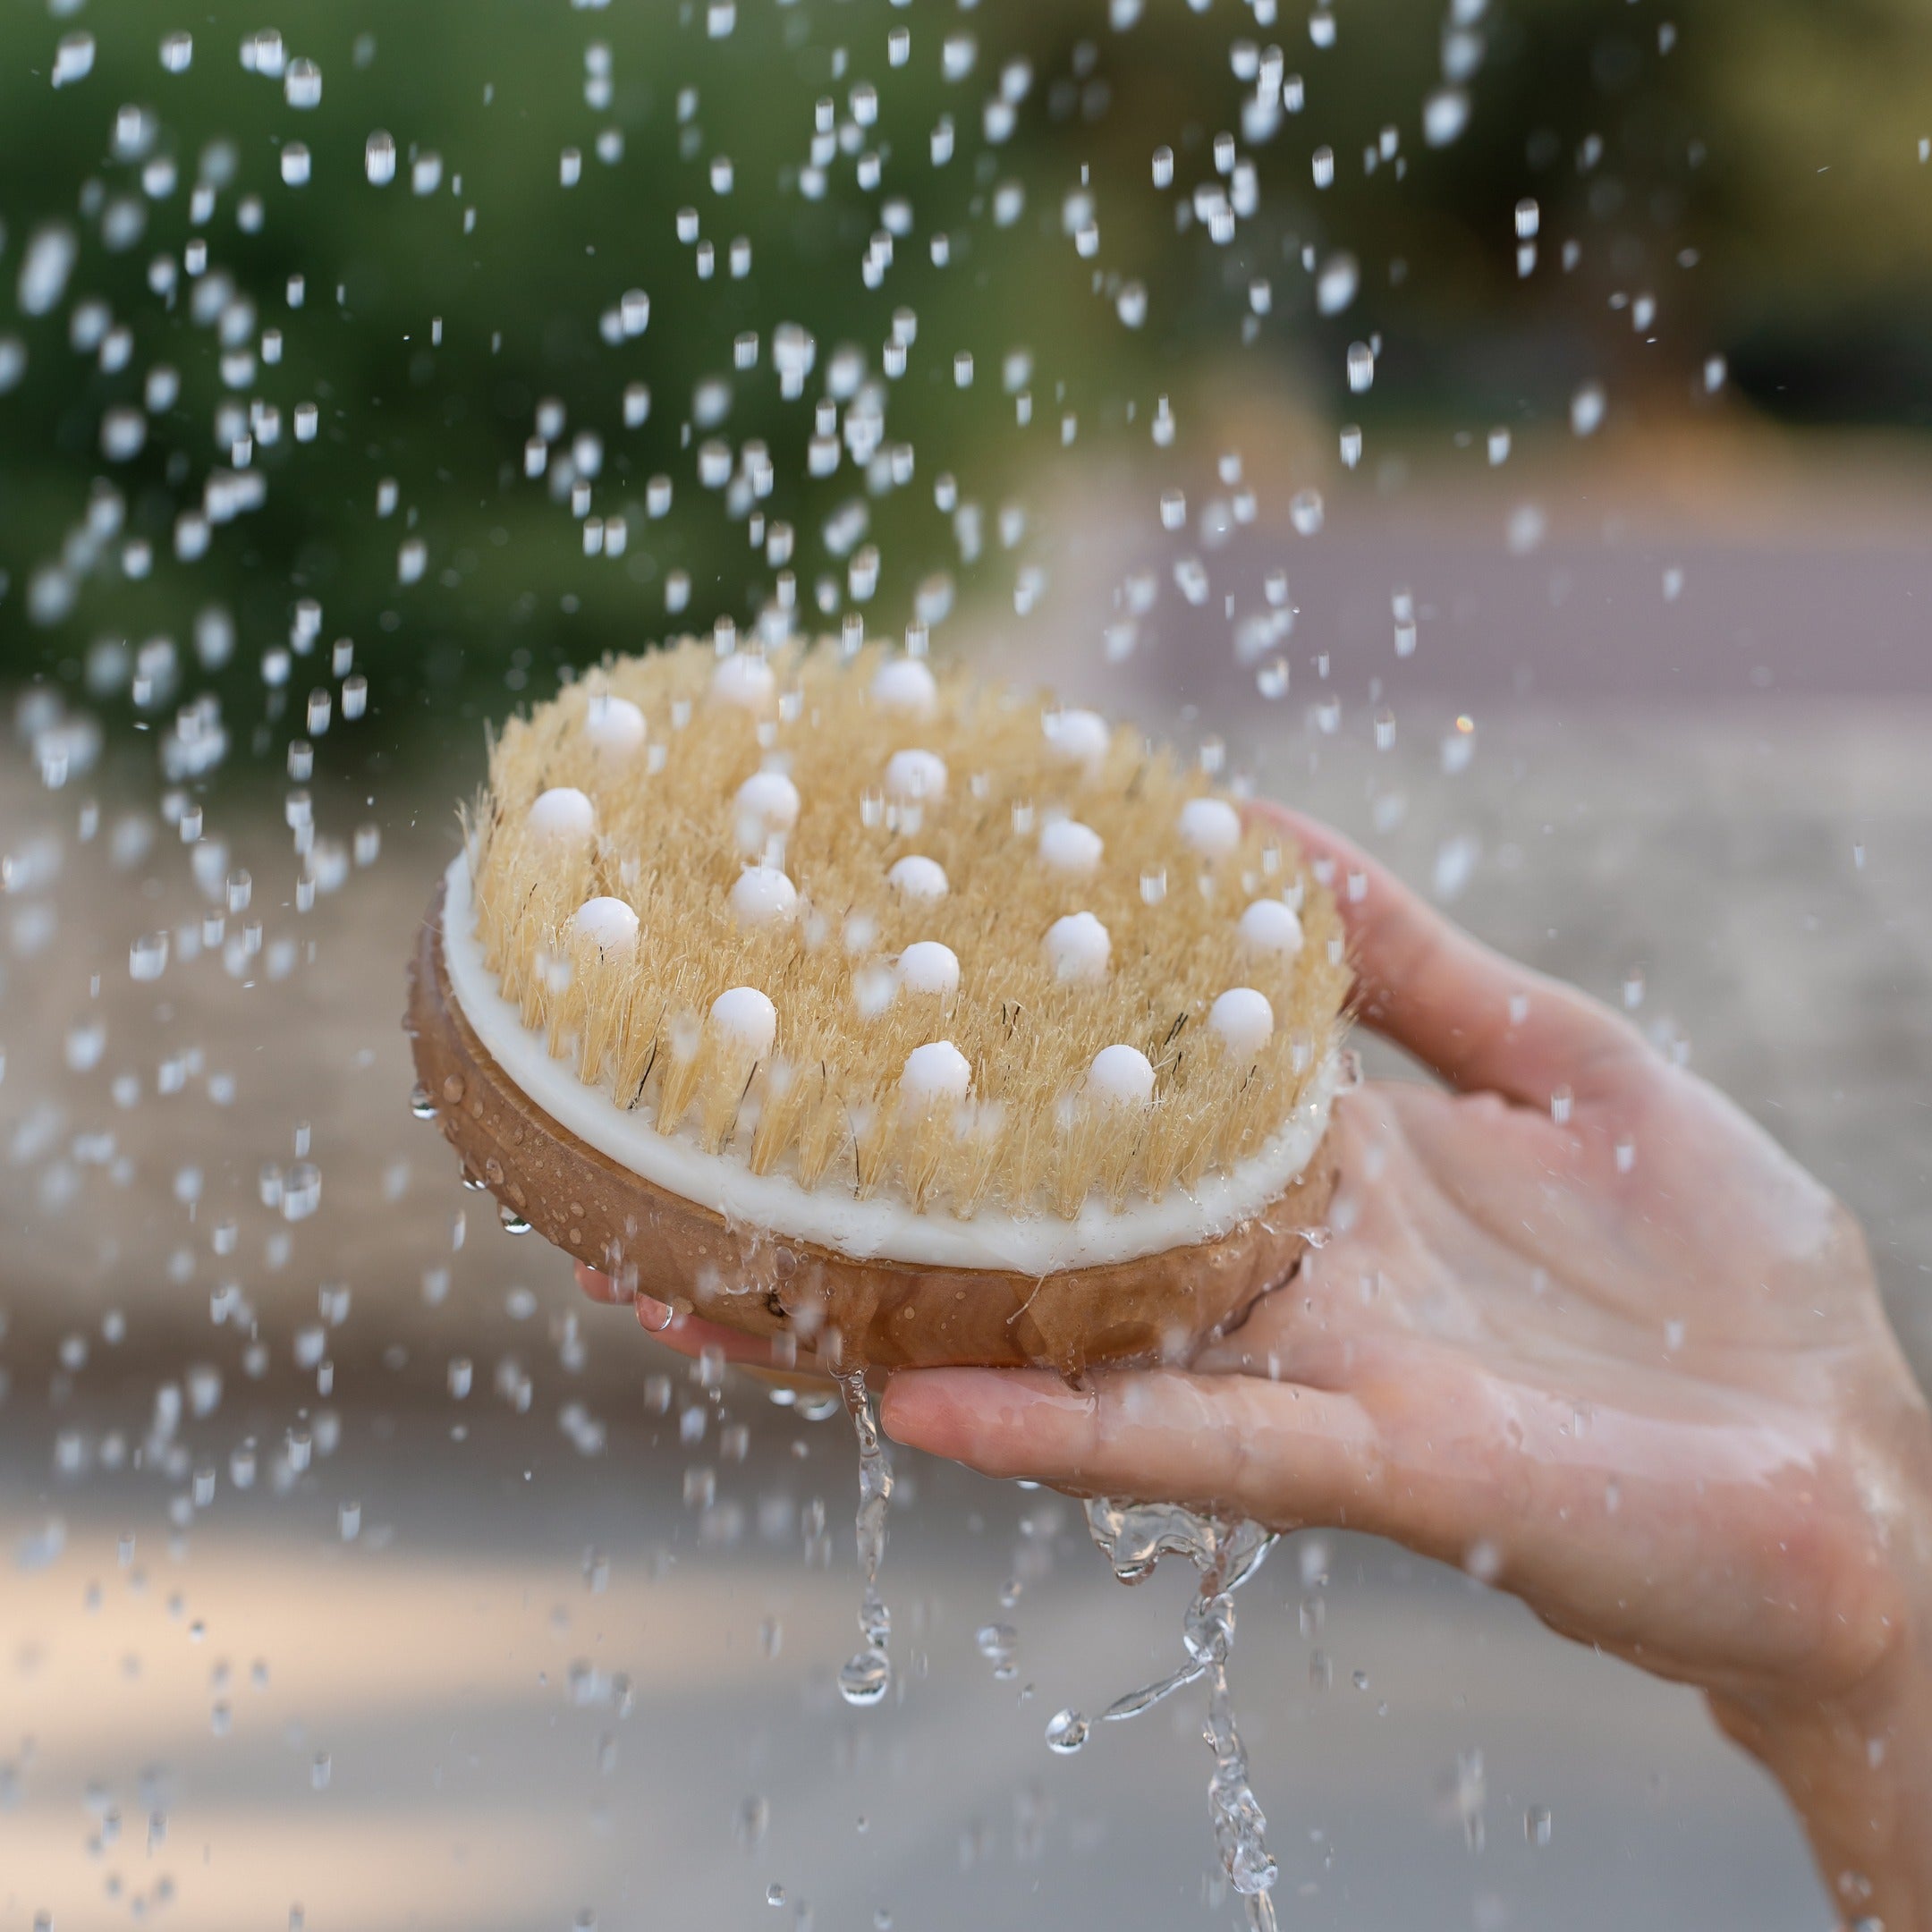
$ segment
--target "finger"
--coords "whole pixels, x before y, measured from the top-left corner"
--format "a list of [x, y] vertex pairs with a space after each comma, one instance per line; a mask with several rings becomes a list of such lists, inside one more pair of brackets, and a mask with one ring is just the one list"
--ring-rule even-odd
[[574, 1264], [575, 1277], [580, 1288], [589, 1299], [602, 1303], [615, 1304], [633, 1299], [620, 1288], [611, 1276], [580, 1260]]
[[935, 1368], [894, 1376], [882, 1401], [881, 1423], [894, 1440], [962, 1462], [992, 1477], [1029, 1479], [1084, 1492], [1205, 1505], [1285, 1529], [1310, 1523], [1344, 1524], [1393, 1535], [1433, 1523], [1419, 1470], [1393, 1476], [1373, 1419], [1354, 1395], [1245, 1377], [1150, 1371], [1100, 1377], [1089, 1390], [1072, 1390], [1046, 1372]]
[[1114, 1374], [1083, 1394], [1035, 1371], [942, 1370], [901, 1372], [886, 1388], [881, 1421], [894, 1439], [956, 1459], [996, 1478], [1023, 1477], [1080, 1493], [1186, 1504], [1282, 1530], [1322, 1525], [1382, 1535], [1520, 1596], [1558, 1630], [1640, 1658], [1651, 1669], [1696, 1677], [1707, 1656], [1731, 1671], [1760, 1664], [1785, 1671], [1817, 1650], [1818, 1631], [1837, 1620], [1826, 1579], [1857, 1572], [1869, 1530], [1842, 1485], [1818, 1482], [1801, 1418], [1766, 1419], [1758, 1402], [1740, 1399], [1735, 1426], [1713, 1426], [1711, 1419], [1594, 1408], [1585, 1430], [1572, 1396], [1495, 1379], [1440, 1352], [1423, 1351], [1400, 1378], [1352, 1392], [1327, 1392], [1243, 1377], [1198, 1377], [1167, 1371]]
[[795, 1338], [788, 1335], [773, 1338], [749, 1335], [674, 1309], [641, 1293], [637, 1299], [638, 1322], [651, 1337], [674, 1352], [692, 1359], [710, 1352], [733, 1365], [784, 1371], [818, 1372], [815, 1356], [796, 1347]]
[[1516, 1561], [1540, 1554], [1525, 1547], [1524, 1534], [1547, 1530], [1538, 1516], [1557, 1505], [1528, 1458], [1496, 1447], [1504, 1422], [1493, 1388], [1442, 1358], [1414, 1360], [1402, 1386], [1335, 1391], [1249, 1377], [1155, 1370], [1109, 1374], [1081, 1392], [1043, 1372], [956, 1369], [900, 1372], [887, 1385], [880, 1420], [893, 1438], [1001, 1478], [1023, 1478], [1083, 1493], [1186, 1504], [1285, 1530], [1308, 1526], [1347, 1528], [1385, 1536], [1442, 1561], [1472, 1564], [1495, 1581], [1508, 1551]]
[[1572, 987], [1510, 961], [1463, 933], [1368, 855], [1334, 830], [1278, 805], [1258, 801], [1252, 809], [1278, 823], [1301, 845], [1321, 876], [1328, 874], [1347, 932], [1363, 1020], [1458, 1088], [1490, 1089], [1540, 1109], [1563, 1088], [1580, 1097], [1613, 1088], [1631, 1067], [1653, 1059], [1640, 1034], [1617, 1015]]
[[750, 1335], [691, 1315], [683, 1314], [642, 1292], [628, 1297], [608, 1275], [580, 1261], [574, 1265], [578, 1284], [592, 1300], [614, 1304], [629, 1301], [634, 1306], [640, 1326], [672, 1351], [693, 1359], [709, 1350], [735, 1365], [784, 1371], [795, 1368], [816, 1374], [816, 1358], [797, 1349], [794, 1338], [788, 1335], [774, 1338]]

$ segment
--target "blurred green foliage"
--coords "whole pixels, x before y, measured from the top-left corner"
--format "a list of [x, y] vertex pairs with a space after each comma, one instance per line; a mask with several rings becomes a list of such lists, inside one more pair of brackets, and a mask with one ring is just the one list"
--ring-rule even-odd
[[[352, 636], [379, 720], [371, 748], [454, 735], [572, 665], [688, 623], [754, 620], [781, 567], [697, 472], [706, 436], [769, 449], [773, 491], [755, 509], [794, 527], [800, 605], [843, 611], [856, 513], [883, 563], [868, 615], [894, 630], [936, 572], [1008, 597], [1014, 572], [995, 516], [1052, 447], [1144, 434], [1155, 397], [1215, 382], [1292, 387], [1335, 422], [1561, 421], [1578, 380], [1604, 380], [1619, 409], [1680, 409], [1717, 352], [1757, 403], [1792, 414], [1919, 422], [1931, 352], [1918, 321], [1932, 250], [1913, 82], [1932, 53], [1932, 17], [1908, 0], [1707, 0], [1685, 12], [1641, 0], [1341, 0], [1333, 47], [1317, 47], [1301, 4], [1267, 28], [1233, 0], [1157, 0], [1122, 31], [1101, 0], [901, 7], [883, 0], [740, 0], [724, 38], [706, 4], [632, 0], [594, 10], [525, 0], [291, 1], [275, 22], [284, 55], [319, 64], [321, 102], [306, 112], [238, 56], [267, 11], [99, 2], [58, 18], [20, 4], [0, 27], [0, 335], [25, 352], [25, 376], [0, 402], [0, 672], [83, 688], [97, 640], [177, 639], [191, 689], [192, 614], [211, 602], [233, 611], [240, 648], [214, 681], [245, 746], [284, 702], [259, 677], [301, 597], [323, 606], [321, 644]], [[1196, 183], [1216, 183], [1215, 136], [1240, 129], [1239, 41], [1279, 45], [1307, 105], [1240, 152], [1256, 166], [1258, 209], [1223, 247], [1190, 216]], [[834, 348], [850, 343], [884, 393], [886, 444], [911, 445], [911, 480], [808, 475], [807, 447]], [[217, 405], [260, 397], [280, 410], [280, 439], [253, 446], [266, 502], [215, 531], [206, 557], [176, 559], [176, 522], [233, 452], [215, 436]], [[602, 438], [591, 512], [627, 519], [623, 556], [586, 556], [580, 522], [524, 464], [542, 398], [564, 405], [550, 473], [582, 428]], [[51, 313], [7, 315], [33, 237], [52, 223], [78, 235], [79, 265]], [[102, 411], [138, 402], [157, 361], [182, 377], [131, 461], [103, 459]], [[861, 81], [878, 99], [809, 196], [802, 181], [822, 97], [848, 123]], [[1425, 144], [1422, 105], [1459, 62], [1472, 64], [1468, 129], [1445, 147]], [[771, 332], [785, 320], [811, 332], [818, 364], [801, 401], [778, 401]], [[130, 336], [123, 367], [70, 346], [78, 309], [97, 299]], [[1360, 292], [1341, 314], [1317, 315], [1309, 269], [1345, 250], [1360, 262]], [[73, 547], [97, 477], [122, 493], [125, 526], [103, 545]], [[225, 275], [234, 363], [192, 314], [195, 287]], [[631, 288], [649, 293], [648, 329], [613, 344], [599, 320]], [[1537, 270], [1519, 280], [1513, 208], [1527, 195], [1541, 204]], [[899, 198], [911, 222], [874, 288], [860, 266]], [[1348, 395], [1343, 351], [1357, 336], [1380, 342], [1375, 390]], [[945, 471], [984, 513], [979, 564], [936, 482]], [[199, 238], [208, 263], [157, 296], [149, 265]], [[395, 182], [369, 184], [363, 145], [376, 128], [396, 140]], [[59, 42], [91, 34], [92, 71], [54, 87]], [[730, 411], [714, 428], [692, 426], [698, 386], [728, 381]], [[902, 378], [880, 375], [899, 310], [918, 318]], [[182, 26], [195, 39], [187, 72], [165, 72], [157, 47]], [[716, 254], [708, 281], [676, 225], [687, 207]], [[963, 34], [976, 44], [970, 73], [948, 80], [941, 44]], [[34, 588], [67, 549], [72, 609]], [[1072, 241], [1085, 191], [1101, 234], [1091, 259]], [[1016, 96], [1011, 137], [989, 140], [987, 101]], [[693, 583], [687, 614], [666, 614], [665, 583], [681, 570]], [[649, 419], [626, 429], [621, 396], [647, 383]], [[421, 580], [399, 581], [399, 546], [423, 539]], [[306, 184], [284, 181], [287, 143], [310, 150]], [[1123, 286], [1146, 287], [1145, 324], [1123, 323]], [[647, 513], [650, 478], [672, 479], [670, 513]], [[318, 404], [316, 440], [293, 439], [299, 402]], [[413, 161], [441, 160], [435, 191], [413, 191]], [[1174, 186], [1156, 188], [1149, 157], [1175, 150]], [[940, 117], [955, 125], [954, 157], [932, 163]], [[1316, 188], [1309, 157], [1335, 152], [1334, 187]], [[319, 660], [294, 665], [292, 691], [325, 681]], [[757, 367], [734, 368], [734, 342], [757, 333]], [[191, 208], [197, 181], [219, 184], [205, 220]], [[911, 58], [893, 65], [887, 35], [904, 28]]]

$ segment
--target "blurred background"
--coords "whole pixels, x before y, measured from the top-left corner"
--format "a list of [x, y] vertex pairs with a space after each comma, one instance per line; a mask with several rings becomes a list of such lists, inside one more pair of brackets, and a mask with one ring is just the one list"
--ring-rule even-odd
[[[833, 1690], [858, 1602], [850, 1428], [733, 1379], [708, 1390], [459, 1186], [440, 1141], [409, 1117], [401, 967], [494, 721], [599, 658], [690, 629], [903, 635], [1140, 718], [1230, 776], [1331, 817], [1491, 940], [1615, 1002], [1746, 1105], [1860, 1211], [1907, 1350], [1930, 1368], [1932, 645], [1927, 640], [1932, 16], [1901, 1], [1063, 0], [632, 0], [176, 11], [142, 0], [18, 0], [0, 25], [0, 1926], [570, 1927], [1233, 1924], [1211, 1871], [1198, 1712], [1185, 1697], [1062, 1760], [1041, 1737], [1062, 1704], [1093, 1709], [1176, 1659], [1184, 1579], [1116, 1587], [1068, 1504], [904, 1458], [885, 1580], [905, 1670], [886, 1708], [848, 1712]], [[1244, 1594], [1236, 1696], [1294, 1926], [1822, 1925], [1830, 1911], [1776, 1795], [1682, 1694], [1570, 1648], [1468, 1580], [1346, 1536], [1292, 1538]]]

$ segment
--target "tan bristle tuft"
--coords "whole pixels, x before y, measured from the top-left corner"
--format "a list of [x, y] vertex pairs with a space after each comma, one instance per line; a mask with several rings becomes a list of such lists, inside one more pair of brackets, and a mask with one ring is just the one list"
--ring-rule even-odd
[[[1220, 793], [1125, 727], [1072, 758], [1041, 701], [941, 671], [930, 716], [882, 708], [872, 686], [889, 654], [874, 646], [846, 660], [834, 645], [775, 654], [772, 702], [761, 708], [711, 695], [719, 659], [709, 644], [688, 641], [647, 657], [612, 661], [503, 733], [491, 752], [489, 789], [466, 820], [480, 946], [505, 996], [580, 1075], [664, 1130], [813, 1187], [898, 1195], [927, 1211], [1078, 1214], [1085, 1201], [1158, 1198], [1258, 1152], [1304, 1097], [1335, 1046], [1350, 982], [1334, 900], [1271, 826], [1246, 822], [1232, 852], [1206, 859], [1179, 827], [1186, 801]], [[950, 1040], [971, 1067], [965, 1103], [902, 1106], [900, 1075], [915, 1047]], [[1273, 1035], [1251, 1055], [1231, 1052], [1208, 1019], [1216, 996], [1235, 987], [1258, 989], [1274, 1011]], [[1094, 1055], [1115, 1043], [1137, 1047], [1156, 1069], [1151, 1101], [1115, 1106], [1087, 1091]], [[1098, 918], [1111, 944], [1097, 978], [1060, 978], [1046, 947], [1055, 920], [1082, 911]], [[733, 911], [732, 888], [750, 861], [781, 869], [798, 893], [791, 919], [748, 926]], [[777, 1010], [776, 1042], [759, 1052], [708, 1023], [714, 1000], [738, 986], [764, 992]], [[635, 702], [648, 720], [646, 745], [617, 757], [586, 737], [586, 708], [601, 693]], [[589, 797], [596, 826], [588, 840], [538, 838], [526, 822], [539, 793], [569, 786]], [[1236, 925], [1258, 898], [1298, 908], [1305, 940], [1298, 953], [1256, 952]], [[1060, 816], [1090, 826], [1103, 848], [1089, 875], [1055, 871], [1039, 856], [1043, 831]], [[898, 987], [898, 956], [917, 940], [937, 940], [957, 955], [959, 983], [948, 993]], [[785, 775], [799, 795], [796, 825], [746, 818], [733, 801], [760, 770]], [[571, 917], [599, 895], [623, 901], [640, 922], [637, 946], [600, 947]], [[887, 883], [894, 864], [912, 855], [937, 861], [950, 887], [943, 898], [918, 899]], [[910, 750], [934, 753], [945, 767], [944, 795], [918, 794], [933, 768], [892, 758]]]

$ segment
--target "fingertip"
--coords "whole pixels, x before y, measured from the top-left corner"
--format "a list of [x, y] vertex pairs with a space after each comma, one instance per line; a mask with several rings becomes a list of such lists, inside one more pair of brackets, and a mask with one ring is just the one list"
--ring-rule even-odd
[[1254, 799], [1247, 802], [1246, 809], [1253, 816], [1263, 818], [1286, 831], [1301, 849], [1305, 858], [1325, 858], [1360, 862], [1367, 857], [1345, 835], [1292, 807], [1271, 799]]
[[575, 1261], [573, 1271], [576, 1282], [581, 1292], [593, 1300], [608, 1302], [617, 1300], [614, 1286], [610, 1277], [584, 1261]]

